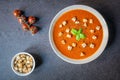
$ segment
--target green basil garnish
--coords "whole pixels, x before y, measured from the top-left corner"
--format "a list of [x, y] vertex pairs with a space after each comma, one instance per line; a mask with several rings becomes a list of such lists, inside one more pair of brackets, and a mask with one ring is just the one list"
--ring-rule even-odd
[[81, 39], [85, 39], [86, 37], [84, 33], [82, 32], [82, 28], [81, 28], [78, 30], [77, 30], [73, 28], [72, 27], [71, 32], [72, 34], [76, 36], [76, 40], [79, 41]]

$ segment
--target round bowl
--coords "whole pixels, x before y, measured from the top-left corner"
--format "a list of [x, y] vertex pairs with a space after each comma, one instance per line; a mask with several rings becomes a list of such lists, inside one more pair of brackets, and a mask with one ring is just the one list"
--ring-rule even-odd
[[[63, 60], [70, 63], [77, 64], [82, 64], [90, 62], [94, 60], [99, 56], [101, 55], [105, 48], [107, 44], [108, 40], [108, 35], [109, 37], [108, 31], [108, 27], [106, 23], [106, 22], [101, 14], [96, 10], [88, 6], [84, 5], [74, 5], [67, 7], [58, 12], [54, 18], [53, 19], [50, 25], [49, 34], [49, 40], [52, 48], [56, 54], [58, 56]], [[91, 13], [96, 16], [97, 20], [98, 19], [102, 26], [103, 30], [103, 39], [100, 46], [96, 52], [91, 56], [87, 58], [78, 60], [74, 59], [72, 59], [63, 55], [57, 48], [54, 42], [53, 37], [53, 32], [54, 26], [56, 22], [60, 16], [68, 11], [72, 10], [76, 10], [74, 9], [78, 9], [87, 11]]]
[[[35, 60], [32, 55], [26, 52], [20, 52], [16, 54], [12, 59], [11, 63], [11, 67], [15, 74], [19, 75], [20, 76], [26, 76], [32, 73], [35, 67]], [[33, 61], [33, 66], [30, 72], [26, 73], [21, 73], [17, 71], [12, 67], [14, 67], [13, 64], [14, 66], [14, 61], [17, 56], [21, 54], [25, 54], [31, 57]]]

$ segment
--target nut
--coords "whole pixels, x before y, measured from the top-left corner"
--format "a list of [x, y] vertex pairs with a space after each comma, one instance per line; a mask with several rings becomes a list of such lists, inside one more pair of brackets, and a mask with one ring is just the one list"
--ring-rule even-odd
[[25, 58], [25, 54], [20, 54], [21, 59], [22, 58]]
[[21, 73], [26, 73], [30, 72], [33, 66], [33, 61], [32, 57], [28, 56], [30, 55], [25, 54], [21, 54], [17, 56], [14, 61], [14, 67], [13, 65], [14, 70], [15, 70]]
[[31, 68], [29, 66], [28, 71], [31, 71]]
[[22, 63], [18, 63], [17, 66], [20, 68], [22, 68], [23, 64], [22, 66]]
[[17, 72], [18, 68], [17, 65], [16, 67], [15, 65], [14, 68]]

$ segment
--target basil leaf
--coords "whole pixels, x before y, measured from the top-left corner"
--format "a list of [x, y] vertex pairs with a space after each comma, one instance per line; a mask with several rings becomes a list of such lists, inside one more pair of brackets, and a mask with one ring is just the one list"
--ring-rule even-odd
[[77, 30], [76, 29], [72, 29], [71, 32], [73, 35], [77, 35]]
[[79, 41], [80, 39], [80, 35], [76, 35], [76, 40]]
[[77, 33], [78, 34], [82, 33], [82, 28], [80, 28]]
[[85, 34], [81, 33], [80, 35], [79, 33], [80, 38], [82, 39], [86, 38]]

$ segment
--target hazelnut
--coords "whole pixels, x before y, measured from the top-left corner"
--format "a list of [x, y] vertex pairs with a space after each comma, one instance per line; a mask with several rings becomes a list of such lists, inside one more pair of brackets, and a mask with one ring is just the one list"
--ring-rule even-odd
[[31, 25], [30, 30], [32, 34], [33, 35], [37, 33], [38, 32], [38, 28], [36, 26], [32, 26]]
[[17, 9], [13, 11], [13, 15], [16, 17], [20, 17], [22, 13], [22, 11], [21, 10], [17, 10]]
[[28, 19], [29, 24], [34, 24], [36, 22], [36, 18], [33, 16], [29, 16]]
[[25, 23], [22, 24], [22, 29], [26, 31], [30, 30], [29, 29], [29, 25]]

